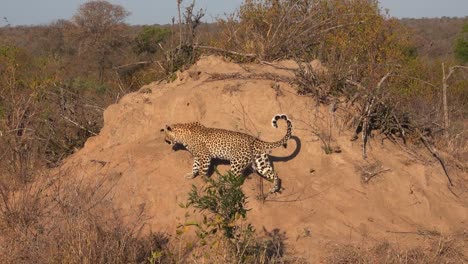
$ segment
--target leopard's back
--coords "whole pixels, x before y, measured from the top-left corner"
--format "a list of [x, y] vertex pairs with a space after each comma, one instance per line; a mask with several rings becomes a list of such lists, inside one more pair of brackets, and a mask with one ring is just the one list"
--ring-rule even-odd
[[230, 160], [241, 157], [246, 156], [250, 156], [252, 152], [252, 142], [256, 139], [252, 136], [241, 132], [232, 131], [223, 129], [211, 128], [205, 128], [203, 132], [200, 136], [200, 140], [204, 143], [212, 158], [217, 158], [221, 159]]

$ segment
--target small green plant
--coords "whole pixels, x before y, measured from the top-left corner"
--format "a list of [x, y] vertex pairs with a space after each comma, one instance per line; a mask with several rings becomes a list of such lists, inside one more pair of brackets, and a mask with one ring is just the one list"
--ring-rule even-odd
[[[195, 227], [195, 232], [199, 240], [196, 244], [187, 244], [187, 248], [194, 250], [192, 254], [196, 258], [201, 258], [210, 262], [216, 263], [220, 262], [233, 263], [276, 263], [282, 261], [284, 250], [283, 245], [284, 235], [279, 234], [279, 230], [275, 230], [271, 233], [264, 230], [266, 238], [259, 237], [251, 224], [246, 222], [247, 213], [250, 209], [246, 208], [247, 202], [247, 198], [241, 188], [244, 181], [244, 177], [238, 177], [229, 173], [222, 175], [216, 172], [216, 176], [212, 177], [206, 179], [206, 184], [200, 188], [193, 186], [186, 204], [179, 204], [183, 208], [195, 208], [201, 215], [202, 221], [190, 220], [186, 220], [184, 224], [180, 225], [177, 231], [177, 235], [182, 235], [191, 227]], [[187, 212], [186, 219], [190, 216]], [[209, 250], [204, 250], [207, 246]]]
[[334, 152], [333, 148], [328, 144], [324, 144], [326, 145], [322, 146], [322, 148], [325, 152], [327, 154], [333, 154]]
[[155, 250], [157, 251], [151, 251], [151, 255], [148, 258], [148, 262], [151, 264], [153, 264], [160, 263], [163, 256], [164, 256], [164, 252], [159, 250]]
[[241, 188], [244, 181], [244, 177], [238, 177], [230, 173], [223, 175], [218, 174], [218, 178], [207, 178], [207, 184], [199, 190], [196, 186], [192, 186], [192, 190], [189, 194], [188, 205], [198, 209], [202, 212], [207, 211], [211, 213], [211, 217], [204, 216], [204, 221], [203, 221], [207, 228], [204, 232], [205, 234], [214, 234], [219, 231], [223, 231], [224, 236], [229, 239], [234, 238], [237, 227], [236, 222], [241, 218], [245, 219], [248, 209], [246, 207], [246, 197]]

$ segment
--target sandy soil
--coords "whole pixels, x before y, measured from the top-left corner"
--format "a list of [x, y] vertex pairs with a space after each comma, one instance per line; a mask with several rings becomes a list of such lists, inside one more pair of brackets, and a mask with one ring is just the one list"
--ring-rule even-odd
[[[174, 151], [164, 141], [160, 129], [167, 124], [198, 121], [206, 126], [245, 132], [268, 141], [279, 140], [285, 133], [285, 124], [279, 121], [279, 130], [271, 127], [270, 120], [274, 114], [285, 113], [292, 119], [294, 138], [290, 140], [287, 148], [272, 150], [273, 164], [285, 188], [281, 194], [269, 195], [265, 202], [258, 199], [262, 184], [266, 193], [271, 184], [252, 172], [244, 184], [244, 189], [249, 198], [249, 220], [258, 230], [277, 231], [285, 235], [287, 249], [307, 259], [315, 260], [321, 257], [327, 245], [338, 243], [385, 240], [398, 243], [417, 244], [421, 235], [404, 235], [399, 232], [435, 231], [446, 234], [466, 232], [468, 224], [468, 193], [462, 188], [453, 188], [458, 198], [447, 188], [447, 181], [440, 166], [422, 151], [423, 162], [388, 141], [371, 140], [367, 161], [362, 158], [360, 141], [350, 141], [352, 130], [343, 123], [345, 111], [329, 112], [327, 108], [318, 107], [312, 98], [298, 95], [285, 78], [292, 77], [291, 72], [266, 65], [251, 64], [241, 65], [228, 62], [219, 57], [209, 56], [202, 59], [171, 83], [151, 84], [134, 93], [127, 95], [104, 112], [105, 125], [98, 136], [90, 138], [82, 149], [66, 160], [60, 171], [69, 171], [73, 176], [96, 182], [106, 179], [112, 187], [110, 195], [114, 204], [124, 212], [144, 212], [149, 218], [148, 230], [174, 233], [177, 224], [183, 220], [184, 210], [177, 205], [185, 201], [193, 183], [199, 186], [203, 184], [202, 178], [187, 179], [182, 176], [191, 170], [192, 158], [186, 150]], [[322, 142], [316, 134], [331, 135], [333, 147], [339, 146], [341, 153], [325, 154]], [[362, 172], [385, 170], [366, 183], [362, 182]], [[466, 179], [467, 175], [452, 169], [454, 179]], [[286, 67], [294, 67], [294, 63], [286, 61], [277, 64]], [[221, 172], [228, 169], [228, 165], [221, 165]]]

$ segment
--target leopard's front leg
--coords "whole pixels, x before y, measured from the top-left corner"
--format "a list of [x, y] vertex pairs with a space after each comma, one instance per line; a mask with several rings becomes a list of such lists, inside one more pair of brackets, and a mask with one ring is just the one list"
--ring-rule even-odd
[[194, 157], [194, 161], [192, 171], [191, 173], [188, 173], [184, 175], [187, 178], [191, 179], [195, 177], [199, 174], [200, 171], [200, 169], [203, 176], [207, 176], [211, 159], [209, 156], [206, 156], [202, 157]]
[[188, 173], [185, 174], [184, 177], [190, 179], [191, 179], [197, 176], [199, 172], [200, 168], [200, 163], [198, 158], [196, 157], [194, 157], [194, 160], [192, 168], [192, 172]]

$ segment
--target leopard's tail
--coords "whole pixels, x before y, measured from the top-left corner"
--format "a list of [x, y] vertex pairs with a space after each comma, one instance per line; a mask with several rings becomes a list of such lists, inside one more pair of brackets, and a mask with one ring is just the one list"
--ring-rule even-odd
[[281, 119], [285, 120], [287, 124], [287, 130], [285, 135], [281, 140], [274, 142], [266, 142], [259, 140], [258, 139], [256, 143], [260, 144], [262, 146], [259, 146], [260, 148], [265, 149], [271, 149], [281, 147], [279, 146], [287, 147], [287, 141], [291, 138], [292, 130], [292, 123], [291, 121], [286, 114], [276, 114], [272, 119], [272, 125], [274, 128], [278, 128], [277, 121]]

